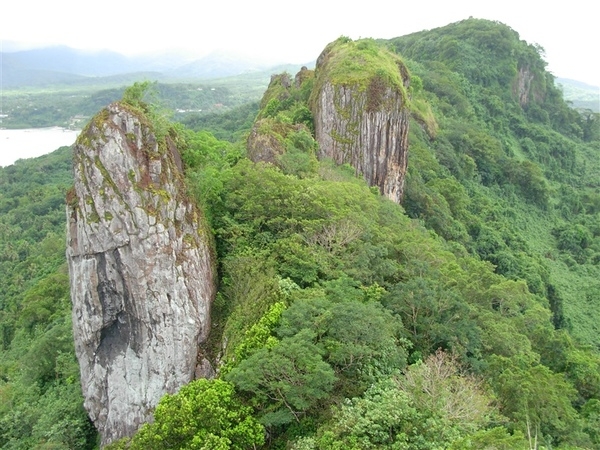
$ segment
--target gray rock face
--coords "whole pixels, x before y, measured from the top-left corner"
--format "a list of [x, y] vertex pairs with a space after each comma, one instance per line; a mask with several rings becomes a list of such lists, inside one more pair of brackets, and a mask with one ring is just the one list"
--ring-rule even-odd
[[380, 95], [381, 107], [371, 111], [368, 106], [368, 94], [352, 87], [334, 85], [328, 82], [323, 87], [319, 94], [315, 112], [315, 129], [316, 139], [319, 144], [319, 158], [330, 158], [339, 164], [347, 163], [353, 166], [358, 174], [362, 175], [370, 186], [378, 186], [382, 195], [386, 196], [399, 204], [403, 195], [404, 181], [407, 165], [409, 113], [400, 95], [387, 86]]
[[[357, 175], [362, 175], [369, 185], [379, 187], [381, 194], [398, 203], [402, 200], [405, 174], [407, 166], [409, 117], [410, 113], [401, 89], [392, 85], [376, 74], [372, 75], [369, 81], [358, 80], [354, 82], [334, 83], [329, 76], [330, 69], [329, 53], [331, 48], [329, 45], [317, 60], [316, 72], [318, 89], [312, 107], [314, 117], [315, 137], [319, 145], [319, 159], [330, 158], [339, 164], [348, 163], [355, 168]], [[409, 76], [403, 65], [398, 64], [398, 75], [405, 87], [409, 86]]]
[[531, 102], [536, 102], [534, 103], [542, 102], [544, 98], [543, 90], [539, 87], [539, 80], [536, 84], [536, 78], [534, 73], [528, 65], [519, 66], [518, 72], [513, 82], [513, 94], [518, 100], [520, 105], [523, 107], [527, 106]]
[[68, 229], [67, 256], [70, 273], [76, 355], [79, 360], [85, 407], [101, 435], [103, 445], [134, 433], [140, 425], [150, 419], [153, 409], [164, 394], [175, 392], [184, 384], [192, 380], [197, 369], [205, 373], [206, 363], [198, 346], [207, 339], [210, 326], [210, 307], [215, 291], [212, 260], [208, 237], [198, 210], [186, 199], [177, 149], [169, 138], [158, 141], [144, 118], [120, 104], [112, 104], [96, 116], [81, 135], [75, 147], [74, 164], [74, 189], [68, 197]]

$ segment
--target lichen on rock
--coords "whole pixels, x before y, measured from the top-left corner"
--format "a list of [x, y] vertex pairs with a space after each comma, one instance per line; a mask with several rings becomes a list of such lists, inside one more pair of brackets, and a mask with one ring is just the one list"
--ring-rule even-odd
[[70, 191], [67, 208], [68, 221], [67, 254], [70, 275], [75, 347], [80, 366], [85, 406], [101, 437], [103, 445], [134, 433], [141, 424], [151, 419], [153, 409], [164, 394], [174, 392], [193, 379], [197, 368], [207, 366], [199, 347], [208, 337], [210, 326], [210, 306], [215, 293], [214, 266], [210, 241], [201, 213], [186, 196], [178, 150], [168, 135], [158, 139], [145, 115], [123, 103], [113, 103], [99, 113], [80, 135], [74, 150], [74, 189]]

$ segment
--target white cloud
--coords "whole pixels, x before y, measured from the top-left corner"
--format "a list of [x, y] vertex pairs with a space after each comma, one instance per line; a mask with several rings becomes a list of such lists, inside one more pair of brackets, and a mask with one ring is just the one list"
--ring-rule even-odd
[[556, 8], [547, 2], [508, 0], [501, 2], [431, 0], [427, 2], [392, 2], [388, 0], [368, 0], [357, 4], [348, 1], [308, 0], [301, 2], [285, 2], [269, 0], [236, 0], [194, 3], [182, 0], [172, 0], [165, 2], [106, 0], [99, 2], [84, 2], [72, 0], [55, 0], [51, 2], [22, 0], [9, 2], [3, 5], [0, 39], [30, 42], [38, 45], [63, 44], [78, 48], [102, 49], [107, 48], [128, 54], [178, 48], [201, 56], [215, 49], [229, 49], [276, 61], [305, 62], [316, 58], [325, 45], [339, 36], [389, 38], [445, 25], [471, 16], [503, 22], [519, 32], [522, 38], [545, 48], [549, 68], [555, 75], [573, 78], [600, 86], [600, 71], [598, 57], [597, 16], [587, 0], [573, 0]]

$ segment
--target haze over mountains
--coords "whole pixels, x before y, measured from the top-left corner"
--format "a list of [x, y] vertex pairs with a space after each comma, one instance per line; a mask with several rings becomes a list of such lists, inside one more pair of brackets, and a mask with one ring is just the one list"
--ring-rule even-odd
[[4, 88], [12, 88], [53, 84], [85, 83], [89, 78], [108, 77], [134, 73], [147, 76], [157, 80], [191, 78], [201, 79], [223, 77], [267, 69], [274, 65], [265, 62], [230, 53], [216, 51], [198, 59], [191, 59], [181, 54], [167, 53], [143, 56], [126, 56], [115, 52], [107, 51], [90, 52], [62, 46], [1, 53], [2, 84]]
[[[12, 89], [26, 87], [43, 87], [53, 85], [86, 85], [102, 83], [126, 85], [143, 78], [166, 82], [170, 81], [212, 79], [233, 76], [261, 71], [282, 72], [281, 64], [224, 51], [215, 51], [200, 58], [193, 58], [182, 53], [166, 52], [140, 56], [128, 56], [109, 50], [93, 51], [80, 50], [64, 46], [55, 46], [43, 48], [20, 50], [16, 44], [9, 42], [3, 42], [4, 52], [0, 52], [0, 79], [3, 89]], [[596, 112], [600, 110], [600, 88], [572, 79], [562, 78], [557, 74], [556, 82], [561, 85], [566, 98], [576, 107], [591, 109]], [[306, 61], [306, 66], [311, 66], [315, 63]]]

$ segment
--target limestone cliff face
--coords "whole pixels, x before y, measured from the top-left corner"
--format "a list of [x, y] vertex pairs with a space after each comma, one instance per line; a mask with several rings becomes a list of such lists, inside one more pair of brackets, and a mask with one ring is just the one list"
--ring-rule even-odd
[[407, 165], [409, 114], [405, 90], [409, 83], [408, 73], [403, 63], [392, 55], [367, 43], [361, 47], [361, 43], [338, 41], [327, 46], [317, 61], [315, 90], [312, 95], [312, 107], [315, 129], [315, 137], [319, 145], [319, 158], [330, 158], [339, 164], [347, 163], [353, 166], [358, 174], [363, 176], [369, 185], [379, 187], [381, 193], [396, 202], [400, 202], [403, 195], [404, 181]]
[[74, 188], [68, 199], [68, 232], [67, 253], [70, 275], [76, 353], [80, 363], [81, 379], [86, 409], [101, 435], [103, 445], [121, 437], [133, 434], [141, 424], [150, 419], [152, 411], [163, 394], [173, 392], [194, 378], [198, 368], [207, 366], [199, 348], [208, 336], [210, 324], [210, 306], [215, 292], [213, 265], [209, 243], [199, 212], [186, 198], [180, 168], [179, 154], [170, 137], [158, 139], [142, 115], [121, 104], [112, 104], [96, 116], [80, 136], [74, 150]]

